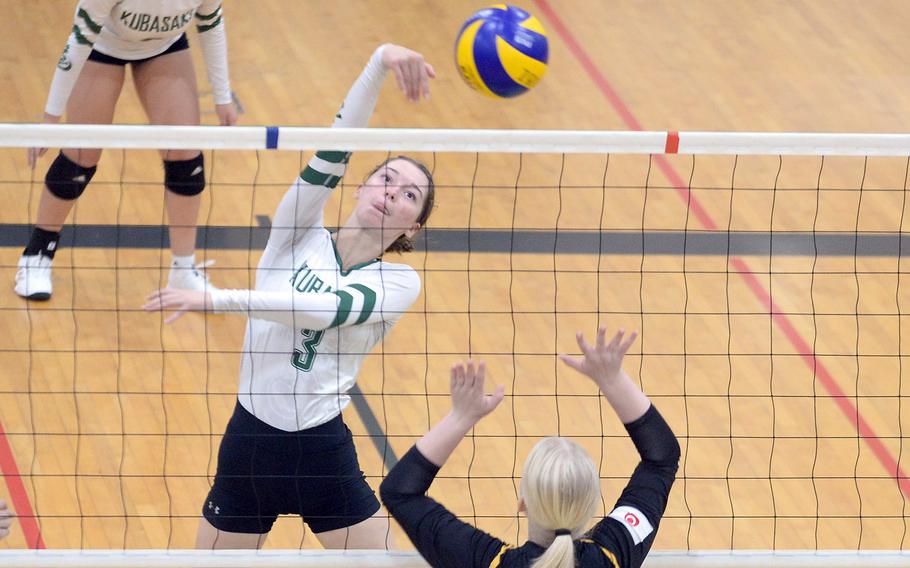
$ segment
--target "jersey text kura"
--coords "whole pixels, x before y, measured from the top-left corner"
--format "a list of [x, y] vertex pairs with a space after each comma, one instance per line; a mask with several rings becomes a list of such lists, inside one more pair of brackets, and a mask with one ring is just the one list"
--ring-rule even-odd
[[143, 32], [170, 32], [187, 26], [192, 20], [195, 9], [191, 9], [179, 14], [171, 16], [162, 16], [155, 14], [141, 13], [125, 11], [121, 13], [119, 19], [121, 24], [134, 31]]
[[307, 262], [305, 261], [302, 266], [293, 273], [290, 281], [296, 291], [301, 293], [316, 292], [325, 292], [327, 293], [332, 291], [332, 286], [327, 284], [309, 267]]

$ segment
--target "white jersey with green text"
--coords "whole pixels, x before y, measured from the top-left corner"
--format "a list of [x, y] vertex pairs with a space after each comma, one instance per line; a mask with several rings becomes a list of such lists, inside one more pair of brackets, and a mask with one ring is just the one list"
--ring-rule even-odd
[[[415, 300], [420, 290], [420, 278], [410, 266], [377, 260], [342, 270], [332, 236], [323, 225], [323, 206], [344, 173], [349, 153], [318, 151], [283, 198], [276, 212], [269, 240], [258, 266], [255, 290], [218, 290], [211, 292], [215, 310], [241, 312], [249, 315], [242, 355], [239, 400], [247, 410], [266, 423], [288, 432], [315, 427], [336, 417], [350, 401], [348, 390], [353, 386], [362, 361]], [[333, 126], [366, 126], [384, 77], [379, 49], [349, 93]]]
[[231, 102], [227, 62], [227, 48], [220, 0], [80, 0], [77, 4], [73, 27], [66, 46], [59, 60], [46, 107], [46, 113], [61, 117], [73, 87], [92, 49], [106, 55], [130, 61], [148, 58], [163, 53], [173, 44], [194, 24], [198, 32], [216, 104], [225, 104]]

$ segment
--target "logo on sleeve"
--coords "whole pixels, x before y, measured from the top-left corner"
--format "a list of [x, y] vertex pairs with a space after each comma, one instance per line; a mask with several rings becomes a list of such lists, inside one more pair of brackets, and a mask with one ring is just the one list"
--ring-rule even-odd
[[68, 71], [72, 68], [72, 64], [68, 57], [68, 52], [71, 47], [67, 44], [62, 53], [58, 61], [57, 65], [60, 69], [64, 71]]
[[636, 508], [628, 506], [620, 506], [613, 510], [608, 516], [618, 521], [628, 530], [635, 544], [638, 545], [654, 531], [653, 527], [647, 518], [641, 511]]

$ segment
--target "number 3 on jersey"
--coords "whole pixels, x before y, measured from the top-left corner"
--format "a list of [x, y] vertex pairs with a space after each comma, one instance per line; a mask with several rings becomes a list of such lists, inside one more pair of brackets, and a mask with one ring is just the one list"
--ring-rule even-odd
[[294, 367], [303, 371], [308, 372], [312, 369], [315, 358], [317, 354], [316, 348], [321, 341], [324, 334], [324, 330], [315, 331], [315, 330], [304, 329], [300, 331], [303, 336], [302, 345], [302, 349], [295, 349], [292, 358], [292, 363]]

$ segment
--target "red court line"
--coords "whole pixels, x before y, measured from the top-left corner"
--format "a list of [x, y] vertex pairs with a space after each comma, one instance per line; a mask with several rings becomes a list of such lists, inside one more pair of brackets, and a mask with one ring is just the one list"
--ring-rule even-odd
[[[638, 131], [643, 130], [641, 125], [574, 37], [562, 22], [547, 0], [534, 0], [537, 5], [573, 55], [578, 61], [618, 114], [628, 129]], [[697, 200], [690, 198], [687, 186], [679, 175], [662, 156], [655, 156], [655, 161], [681, 196], [689, 203], [691, 213], [708, 229], [716, 229], [713, 221]]]
[[871, 427], [858, 411], [827, 369], [814, 354], [810, 346], [795, 329], [789, 319], [781, 311], [770, 297], [755, 275], [741, 258], [735, 257], [730, 260], [734, 267], [744, 278], [748, 286], [758, 298], [804, 361], [815, 373], [817, 379], [833, 399], [842, 412], [864, 439], [880, 462], [891, 476], [896, 478], [900, 490], [906, 495], [910, 495], [910, 481], [904, 473], [895, 459], [874, 432]]
[[[805, 363], [814, 373], [815, 377], [874, 454], [887, 473], [897, 482], [899, 489], [905, 497], [910, 498], [910, 479], [892, 454], [839, 386], [833, 376], [815, 355], [807, 341], [798, 333], [789, 318], [778, 309], [771, 299], [769, 292], [763, 287], [745, 261], [738, 257], [733, 257], [730, 261], [734, 269], [745, 281], [752, 292], [763, 305]], [[558, 16], [547, 0], [533, 0], [573, 55], [579, 62], [628, 128], [632, 130], [642, 130], [642, 126]], [[718, 226], [689, 191], [686, 183], [663, 155], [654, 155], [654, 161], [689, 207], [692, 213], [705, 229], [716, 230]]]
[[28, 496], [24, 486], [1, 420], [0, 423], [0, 471], [3, 475], [9, 491], [13, 507], [24, 534], [28, 548], [33, 549], [44, 549], [45, 545]]

